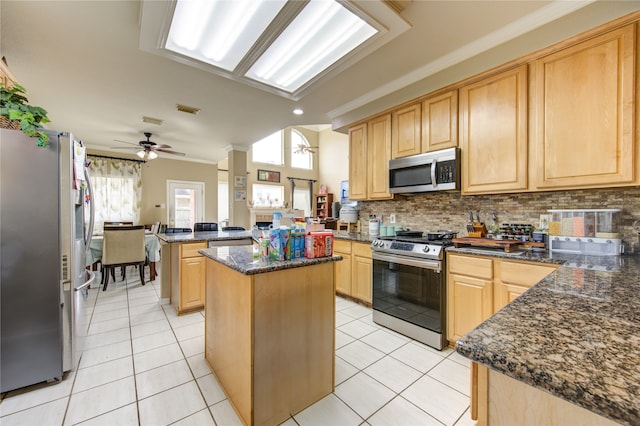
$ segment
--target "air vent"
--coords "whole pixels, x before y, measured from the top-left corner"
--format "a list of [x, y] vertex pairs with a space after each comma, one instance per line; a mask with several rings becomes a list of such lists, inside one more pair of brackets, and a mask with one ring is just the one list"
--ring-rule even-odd
[[176, 104], [176, 107], [178, 111], [183, 112], [190, 114], [197, 115], [200, 110], [199, 108], [187, 106], [186, 105]]
[[144, 123], [148, 123], [156, 125], [162, 125], [163, 121], [163, 120], [155, 118], [144, 116], [143, 115], [142, 120]]

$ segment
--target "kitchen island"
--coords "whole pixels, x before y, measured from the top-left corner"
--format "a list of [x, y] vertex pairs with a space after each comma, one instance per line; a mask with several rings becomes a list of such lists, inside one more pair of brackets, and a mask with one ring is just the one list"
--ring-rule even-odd
[[197, 310], [201, 310], [204, 306], [205, 272], [205, 265], [204, 258], [197, 251], [215, 245], [252, 245], [252, 233], [248, 231], [209, 231], [207, 232], [195, 232], [168, 234], [162, 233], [157, 234], [160, 244], [161, 251], [160, 256], [163, 260], [161, 264], [161, 298], [172, 303], [178, 314]]
[[[640, 296], [640, 256], [587, 256], [551, 253], [524, 253], [520, 259], [562, 264], [559, 268], [480, 325], [456, 342], [456, 351], [473, 361], [472, 411], [478, 410], [479, 424], [640, 424], [640, 418]], [[455, 253], [480, 254], [472, 249], [449, 249]], [[506, 257], [505, 253], [495, 253], [499, 257]]]
[[296, 413], [331, 393], [334, 389], [335, 349], [335, 305], [334, 262], [341, 260], [340, 256], [312, 259], [303, 258], [286, 261], [261, 260], [254, 258], [252, 246], [233, 246], [204, 249], [199, 251], [206, 259], [205, 344], [205, 358], [237, 413], [246, 425], [271, 425], [280, 424]]

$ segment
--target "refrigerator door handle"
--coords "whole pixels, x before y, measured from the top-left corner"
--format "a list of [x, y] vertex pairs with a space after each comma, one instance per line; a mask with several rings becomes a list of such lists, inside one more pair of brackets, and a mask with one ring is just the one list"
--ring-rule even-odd
[[80, 291], [86, 288], [94, 281], [96, 276], [95, 272], [88, 270], [86, 270], [86, 272], [89, 276], [89, 278], [82, 284], [77, 287], [74, 288], [74, 291]]
[[87, 187], [89, 195], [90, 216], [89, 221], [89, 226], [88, 231], [86, 236], [85, 234], [85, 250], [88, 250], [90, 246], [93, 234], [94, 228], [95, 205], [93, 197], [93, 189], [89, 174], [87, 166], [84, 170], [85, 181], [87, 182]]

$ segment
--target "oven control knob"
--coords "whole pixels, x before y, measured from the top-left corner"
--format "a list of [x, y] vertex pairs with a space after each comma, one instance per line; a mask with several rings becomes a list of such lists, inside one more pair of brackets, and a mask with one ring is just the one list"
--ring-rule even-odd
[[425, 253], [428, 253], [430, 251], [430, 247], [429, 246], [425, 246], [423, 249], [424, 254]]

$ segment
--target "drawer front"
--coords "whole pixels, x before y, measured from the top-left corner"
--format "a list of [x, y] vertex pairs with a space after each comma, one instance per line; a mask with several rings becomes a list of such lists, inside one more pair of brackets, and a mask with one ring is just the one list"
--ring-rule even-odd
[[207, 248], [207, 242], [200, 242], [196, 243], [185, 243], [181, 244], [181, 258], [197, 257], [202, 255], [198, 253], [198, 249], [199, 250]]
[[354, 242], [352, 244], [352, 253], [357, 256], [369, 258], [373, 257], [372, 256], [372, 251], [371, 253], [370, 243], [366, 243]]
[[505, 283], [517, 284], [523, 286], [530, 287], [534, 285], [556, 269], [556, 266], [543, 265], [532, 263], [523, 263], [503, 261], [496, 262], [496, 275], [499, 280]]
[[334, 244], [333, 248], [334, 252], [337, 252], [345, 254], [351, 254], [352, 248], [351, 250], [352, 245], [351, 241], [344, 240], [334, 239]]
[[448, 256], [447, 265], [448, 273], [470, 276], [487, 279], [492, 279], [493, 275], [493, 263], [492, 259], [470, 256], [464, 256], [449, 254]]

